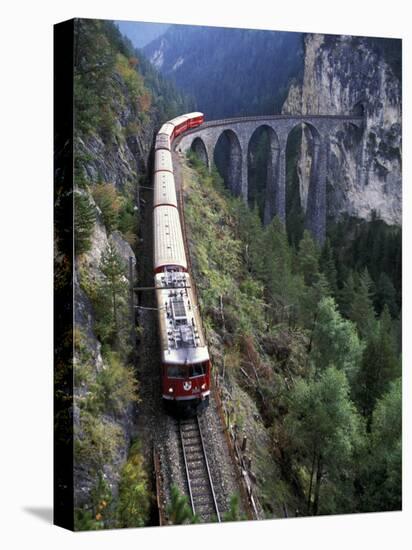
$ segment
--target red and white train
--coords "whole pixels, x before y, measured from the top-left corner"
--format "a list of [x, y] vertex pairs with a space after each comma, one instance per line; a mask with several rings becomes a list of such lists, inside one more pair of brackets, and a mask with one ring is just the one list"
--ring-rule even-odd
[[210, 379], [211, 363], [202, 327], [197, 301], [188, 267], [177, 200], [171, 152], [174, 139], [182, 133], [201, 124], [204, 120], [203, 113], [195, 112], [174, 118], [163, 125], [157, 135], [155, 144], [153, 224], [154, 232], [154, 276], [158, 313], [162, 366], [162, 397], [168, 409], [182, 416], [191, 416], [203, 410], [208, 405], [210, 390]]

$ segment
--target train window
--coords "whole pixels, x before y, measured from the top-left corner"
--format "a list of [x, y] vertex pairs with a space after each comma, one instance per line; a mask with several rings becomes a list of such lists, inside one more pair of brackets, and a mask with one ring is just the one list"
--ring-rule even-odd
[[177, 378], [181, 379], [182, 378], [186, 378], [187, 374], [187, 368], [183, 366], [177, 365], [172, 365], [168, 367], [168, 369], [167, 374], [169, 378]]
[[205, 364], [201, 363], [197, 364], [193, 364], [191, 367], [191, 369], [190, 376], [192, 377], [201, 376], [205, 374]]

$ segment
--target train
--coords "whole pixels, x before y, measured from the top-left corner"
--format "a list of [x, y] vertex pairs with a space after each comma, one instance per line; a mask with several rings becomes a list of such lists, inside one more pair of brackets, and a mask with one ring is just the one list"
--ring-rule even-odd
[[154, 190], [153, 201], [153, 218], [154, 248], [153, 271], [157, 310], [161, 356], [162, 399], [167, 410], [180, 417], [190, 417], [202, 413], [209, 405], [211, 371], [211, 363], [208, 349], [204, 334], [192, 275], [189, 270], [178, 205], [172, 158], [173, 141], [181, 134], [204, 123], [204, 113], [194, 112], [179, 116], [163, 124], [156, 136], [155, 141], [153, 183]]

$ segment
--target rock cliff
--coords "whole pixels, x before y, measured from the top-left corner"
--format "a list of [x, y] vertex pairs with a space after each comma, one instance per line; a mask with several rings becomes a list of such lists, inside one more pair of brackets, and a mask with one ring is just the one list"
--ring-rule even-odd
[[[281, 111], [286, 114], [362, 114], [366, 117], [363, 133], [349, 127], [330, 136], [328, 164], [328, 216], [337, 217], [342, 213], [369, 220], [372, 211], [389, 224], [400, 224], [402, 215], [401, 150], [401, 40], [309, 34], [305, 37], [304, 69], [302, 81], [293, 83]], [[306, 205], [310, 168], [310, 155], [309, 132], [303, 132], [298, 171], [302, 204]]]

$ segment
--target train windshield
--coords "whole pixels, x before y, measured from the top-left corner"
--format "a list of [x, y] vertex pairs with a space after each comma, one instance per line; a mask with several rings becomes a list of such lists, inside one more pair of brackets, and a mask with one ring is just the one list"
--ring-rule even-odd
[[188, 375], [188, 371], [186, 366], [178, 365], [170, 365], [172, 366], [168, 366], [167, 373], [169, 378], [186, 378]]
[[189, 365], [169, 365], [167, 369], [167, 374], [168, 378], [175, 378], [180, 379], [189, 377], [192, 378], [205, 375], [207, 371], [207, 367], [208, 363], [204, 362], [205, 363], [201, 363]]
[[191, 365], [190, 370], [190, 377], [195, 377], [205, 375], [206, 371], [206, 364], [204, 363], [197, 363], [199, 364], [195, 364]]

